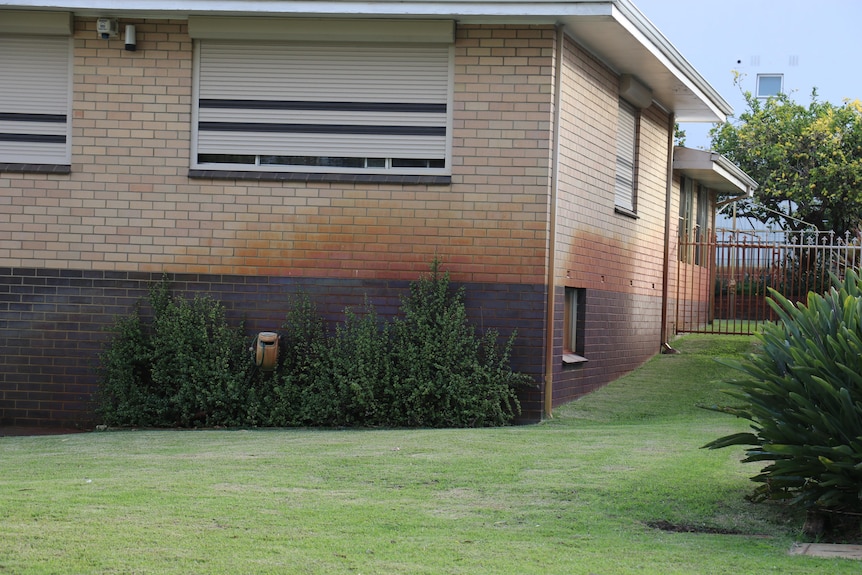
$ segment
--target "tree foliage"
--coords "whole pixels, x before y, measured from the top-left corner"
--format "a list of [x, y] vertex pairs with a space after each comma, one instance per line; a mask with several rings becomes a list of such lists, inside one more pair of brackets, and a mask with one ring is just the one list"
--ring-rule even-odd
[[862, 221], [862, 104], [859, 100], [847, 101], [841, 105], [820, 101], [814, 89], [808, 106], [796, 103], [786, 93], [764, 100], [756, 98], [749, 92], [744, 93], [748, 108], [736, 121], [718, 125], [711, 130], [712, 148], [734, 162], [759, 183], [754, 201], [739, 202], [737, 215], [750, 217], [785, 230], [803, 230], [811, 226], [824, 231], [833, 231], [840, 235], [859, 232]]

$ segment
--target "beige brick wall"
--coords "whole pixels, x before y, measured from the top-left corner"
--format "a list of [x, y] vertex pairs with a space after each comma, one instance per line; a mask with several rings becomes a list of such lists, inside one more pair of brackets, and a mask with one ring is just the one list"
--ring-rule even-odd
[[556, 264], [558, 284], [648, 296], [661, 297], [668, 147], [668, 116], [654, 106], [641, 113], [638, 160], [636, 208], [637, 219], [614, 211], [614, 190], [618, 101], [618, 77], [567, 38], [563, 64], [561, 167], [559, 177], [559, 189]]
[[[136, 20], [138, 51], [124, 52], [121, 39], [103, 41], [95, 34], [95, 19], [77, 19], [74, 46], [72, 175], [0, 174], [0, 265], [126, 271], [216, 273], [354, 278], [411, 279], [439, 255], [458, 281], [540, 284], [545, 282], [552, 152], [555, 28], [546, 26], [459, 26], [455, 48], [452, 186], [314, 184], [190, 179], [188, 175], [192, 109], [193, 47], [184, 21]], [[654, 107], [642, 113], [636, 220], [613, 212], [613, 196], [618, 77], [567, 38], [565, 49], [556, 264], [558, 284], [657, 296], [661, 293], [668, 116]]]
[[425, 186], [276, 183], [188, 178], [192, 108], [193, 48], [184, 21], [130, 20], [137, 27], [138, 51], [124, 52], [122, 38], [104, 41], [95, 34], [95, 19], [78, 18], [74, 39], [72, 175], [1, 174], [0, 184], [0, 265], [103, 270], [412, 279], [439, 255], [458, 281], [529, 283], [543, 280], [548, 206], [552, 88], [553, 28], [511, 27], [460, 27], [455, 48], [453, 169], [452, 186]]
[[509, 283], [543, 283], [546, 277], [545, 258], [548, 239], [553, 107], [554, 27], [521, 27], [461, 26], [456, 47], [453, 191], [480, 209], [468, 223], [477, 243], [485, 248], [475, 254], [475, 264], [482, 265], [486, 255], [497, 256], [482, 281]]

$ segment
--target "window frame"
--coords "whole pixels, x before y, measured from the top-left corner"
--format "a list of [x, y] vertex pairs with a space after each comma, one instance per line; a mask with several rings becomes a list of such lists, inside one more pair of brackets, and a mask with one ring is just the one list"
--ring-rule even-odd
[[563, 320], [563, 337], [562, 360], [565, 365], [572, 365], [586, 362], [588, 360], [584, 357], [585, 343], [586, 289], [580, 288], [565, 286], [564, 291]]
[[695, 181], [689, 177], [681, 176], [680, 183], [678, 234], [680, 249], [679, 248], [678, 260], [683, 263], [690, 263], [694, 259], [691, 252], [694, 239], [694, 221]]
[[[756, 75], [756, 90], [757, 98], [762, 99], [766, 99], [777, 96], [782, 93], [784, 93], [784, 73], [761, 73]], [[762, 89], [762, 80], [774, 80], [777, 79], [779, 83], [778, 91], [768, 93], [764, 93]]]
[[[678, 231], [678, 235], [681, 242], [691, 242], [693, 237], [694, 193], [694, 180], [685, 176], [681, 176], [680, 183], [679, 216]], [[686, 261], [681, 253], [680, 254], [680, 261]]]
[[681, 176], [680, 183], [679, 215], [678, 226], [679, 249], [678, 260], [682, 263], [704, 266], [708, 260], [708, 252], [705, 245], [711, 221], [711, 210], [710, 210], [712, 190], [700, 182], [689, 177]]
[[[72, 127], [74, 54], [72, 37], [62, 32], [47, 34], [6, 34], [0, 29], [0, 37], [13, 54], [13, 58], [6, 61], [9, 73], [19, 78], [14, 88], [4, 95], [0, 92], [0, 138], [8, 145], [6, 153], [0, 149], [0, 172], [71, 174], [72, 152]], [[64, 78], [39, 78], [38, 73], [55, 73], [63, 69]], [[39, 67], [25, 60], [27, 54], [38, 55], [41, 59]], [[28, 90], [32, 97], [27, 96]]]
[[696, 243], [699, 247], [694, 254], [694, 265], [703, 266], [706, 259], [706, 248], [703, 243], [706, 241], [709, 229], [710, 209], [709, 211], [711, 191], [707, 187], [698, 181], [696, 189], [696, 198], [695, 227], [694, 234]]

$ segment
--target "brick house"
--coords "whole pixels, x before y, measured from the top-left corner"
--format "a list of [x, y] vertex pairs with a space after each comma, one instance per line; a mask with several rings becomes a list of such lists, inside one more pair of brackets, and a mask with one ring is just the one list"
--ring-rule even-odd
[[0, 425], [90, 425], [98, 351], [106, 338], [103, 329], [145, 294], [148, 283], [169, 273], [176, 291], [211, 293], [253, 332], [279, 328], [291, 295], [304, 289], [332, 319], [367, 295], [383, 314], [394, 312], [407, 285], [438, 256], [456, 283], [467, 287], [467, 306], [477, 326], [518, 332], [515, 367], [535, 376], [536, 387], [521, 396], [526, 422], [635, 368], [658, 351], [674, 330], [670, 312], [676, 293], [678, 216], [685, 178], [706, 177], [692, 167], [673, 171], [675, 121], [723, 121], [731, 108], [629, 0], [522, 2], [432, 0], [223, 2], [215, 13], [199, 0], [61, 3], [13, 0], [0, 6], [0, 358]]

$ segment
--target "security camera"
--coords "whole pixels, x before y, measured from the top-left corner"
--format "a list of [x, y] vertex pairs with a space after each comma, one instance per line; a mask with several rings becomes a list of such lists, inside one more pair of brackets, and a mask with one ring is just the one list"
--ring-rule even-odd
[[136, 51], [136, 46], [135, 25], [125, 25], [125, 51]]

